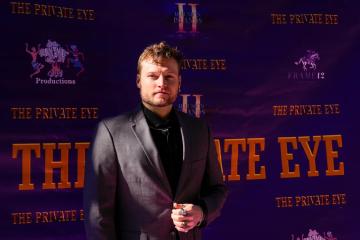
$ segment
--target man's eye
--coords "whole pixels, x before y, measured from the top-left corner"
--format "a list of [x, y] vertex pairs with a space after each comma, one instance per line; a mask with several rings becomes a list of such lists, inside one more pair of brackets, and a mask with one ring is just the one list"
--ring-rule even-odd
[[149, 75], [149, 78], [153, 79], [157, 79], [159, 77], [155, 75]]
[[174, 77], [172, 76], [166, 76], [166, 79], [169, 80], [174, 80]]

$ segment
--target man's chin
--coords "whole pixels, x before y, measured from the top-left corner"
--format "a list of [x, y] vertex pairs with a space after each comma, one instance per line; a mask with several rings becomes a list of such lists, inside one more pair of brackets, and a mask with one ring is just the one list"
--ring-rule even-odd
[[158, 108], [172, 106], [173, 102], [167, 101], [162, 102], [158, 101], [160, 102], [147, 102], [148, 104], [154, 107], [160, 107]]
[[155, 104], [152, 106], [157, 107], [167, 107], [172, 105], [172, 103], [158, 103], [160, 104]]

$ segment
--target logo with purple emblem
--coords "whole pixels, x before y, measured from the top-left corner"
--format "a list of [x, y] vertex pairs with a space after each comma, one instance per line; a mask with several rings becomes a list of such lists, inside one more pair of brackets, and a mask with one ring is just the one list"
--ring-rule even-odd
[[35, 79], [35, 84], [44, 85], [72, 85], [76, 84], [76, 80], [80, 78], [85, 72], [84, 62], [85, 60], [84, 55], [75, 44], [71, 44], [63, 46], [56, 41], [48, 40], [45, 46], [43, 47], [39, 44], [29, 47], [29, 43], [25, 43], [25, 52], [29, 54], [31, 58], [31, 64], [32, 70], [29, 76], [31, 79]]
[[298, 67], [301, 71], [296, 71], [288, 72], [288, 79], [299, 80], [304, 80], [302, 81], [311, 80], [320, 80], [325, 79], [325, 72], [321, 71], [318, 70], [318, 66], [320, 59], [320, 54], [317, 52], [313, 50], [307, 50], [305, 54], [301, 57], [297, 58], [294, 62], [294, 65]]
[[291, 240], [337, 240], [337, 239], [333, 234], [331, 231], [324, 232], [322, 235], [314, 229], [309, 229], [308, 235], [304, 237], [304, 234], [303, 234], [300, 236], [295, 236], [293, 233], [291, 236]]

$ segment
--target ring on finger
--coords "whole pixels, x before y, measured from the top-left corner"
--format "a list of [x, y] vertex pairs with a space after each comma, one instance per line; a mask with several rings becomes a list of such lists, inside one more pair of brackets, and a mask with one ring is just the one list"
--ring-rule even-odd
[[185, 216], [187, 215], [187, 211], [183, 208], [181, 208], [179, 212], [180, 215]]
[[187, 226], [187, 222], [185, 221], [184, 220], [181, 224], [182, 227], [186, 227]]

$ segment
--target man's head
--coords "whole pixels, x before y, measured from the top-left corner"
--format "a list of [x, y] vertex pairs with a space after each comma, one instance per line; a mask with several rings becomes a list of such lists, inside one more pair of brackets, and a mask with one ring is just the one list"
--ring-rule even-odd
[[164, 42], [159, 42], [161, 43], [151, 45], [146, 48], [140, 56], [138, 60], [137, 73], [137, 86], [140, 90], [140, 95], [143, 103], [147, 108], [171, 107], [175, 101], [179, 91], [181, 83], [181, 79], [180, 72], [182, 60], [182, 55], [180, 51], [171, 47]]

